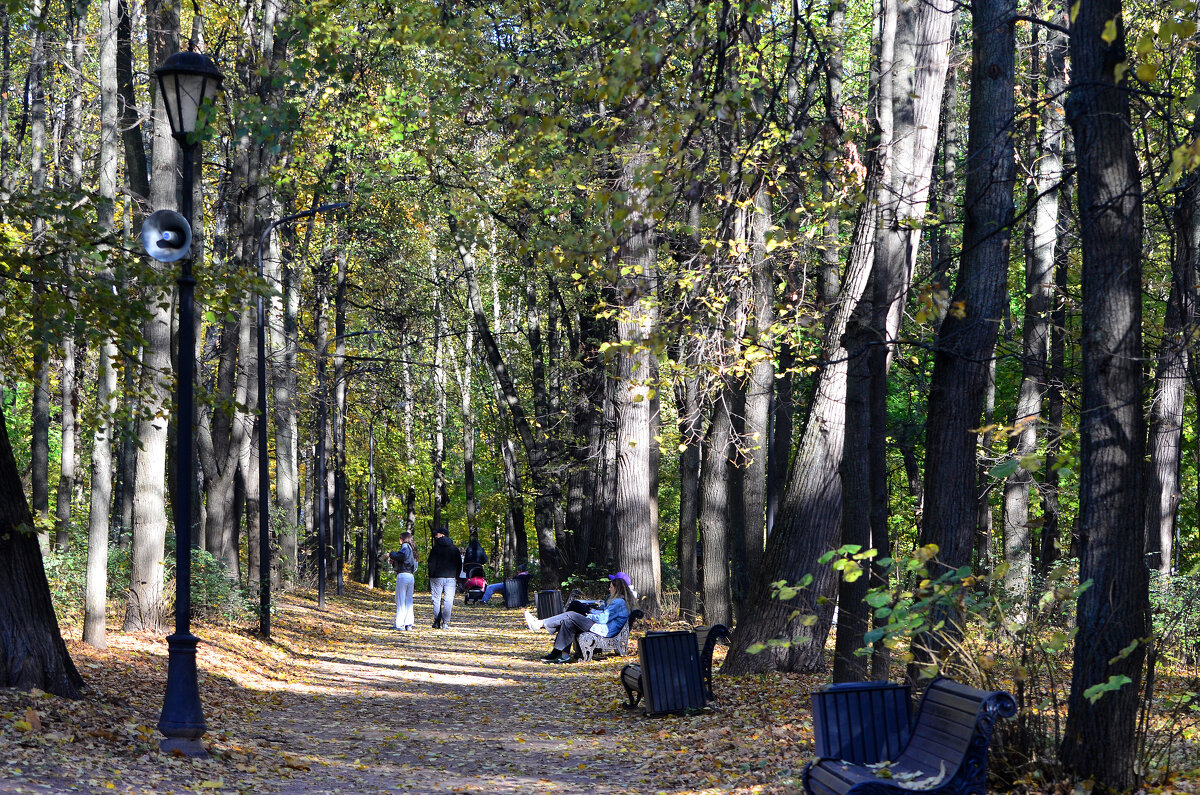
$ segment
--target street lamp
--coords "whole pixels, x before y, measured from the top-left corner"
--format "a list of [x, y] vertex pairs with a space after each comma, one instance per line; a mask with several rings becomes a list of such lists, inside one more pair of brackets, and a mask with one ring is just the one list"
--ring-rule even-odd
[[[260, 631], [264, 638], [270, 638], [270, 544], [268, 498], [269, 494], [269, 467], [266, 423], [267, 415], [265, 348], [265, 317], [263, 297], [260, 291], [257, 297], [257, 368], [259, 421], [258, 425], [260, 508]], [[281, 218], [269, 224], [260, 236], [257, 252], [257, 275], [260, 281], [264, 278], [262, 254], [264, 246], [272, 231], [281, 224], [327, 211], [349, 207], [349, 202], [337, 202], [316, 207]]]
[[[190, 604], [193, 456], [193, 385], [195, 368], [194, 281], [192, 274], [192, 259], [189, 253], [182, 256], [179, 280], [179, 322], [176, 382], [176, 482], [174, 506], [176, 541], [176, 580], [175, 633], [167, 638], [169, 650], [166, 692], [158, 727], [164, 738], [159, 745], [162, 750], [192, 756], [208, 756], [200, 739], [207, 730], [199, 695], [196, 662], [197, 638], [190, 632]], [[221, 87], [223, 76], [208, 56], [193, 52], [179, 52], [167, 58], [155, 73], [172, 132], [182, 151], [183, 183], [181, 207], [183, 219], [190, 225], [193, 215], [193, 163], [200, 146], [194, 135], [201, 105], [212, 102]]]

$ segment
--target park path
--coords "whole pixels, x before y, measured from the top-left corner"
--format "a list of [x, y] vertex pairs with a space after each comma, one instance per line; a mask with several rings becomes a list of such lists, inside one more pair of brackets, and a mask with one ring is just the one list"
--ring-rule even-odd
[[246, 735], [283, 753], [295, 774], [260, 791], [276, 793], [404, 792], [409, 793], [486, 792], [630, 793], [654, 789], [637, 779], [637, 771], [620, 749], [628, 740], [630, 715], [621, 709], [616, 674], [625, 661], [619, 658], [567, 665], [548, 665], [537, 659], [551, 647], [549, 637], [527, 632], [521, 611], [494, 606], [455, 606], [451, 630], [432, 630], [429, 594], [417, 595], [417, 629], [406, 634], [392, 631], [390, 602], [379, 592], [358, 589], [337, 600], [336, 609], [317, 613], [312, 602], [288, 600], [275, 623], [277, 642], [291, 652], [301, 669], [287, 688], [243, 730]]

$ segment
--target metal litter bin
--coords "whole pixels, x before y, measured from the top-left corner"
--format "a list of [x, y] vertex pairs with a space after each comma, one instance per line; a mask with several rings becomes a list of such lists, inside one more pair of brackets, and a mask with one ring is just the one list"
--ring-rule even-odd
[[911, 706], [908, 687], [889, 682], [836, 683], [812, 694], [816, 752], [818, 756], [839, 759], [858, 764], [869, 764], [897, 758], [907, 742], [911, 725]]
[[556, 589], [539, 591], [537, 595], [537, 619], [542, 620], [564, 612], [564, 607], [561, 592]]
[[704, 708], [706, 701], [696, 636], [692, 631], [648, 632], [639, 643], [639, 657], [646, 714], [657, 714]]
[[505, 580], [505, 604], [506, 608], [525, 608], [528, 604], [528, 577], [513, 577]]

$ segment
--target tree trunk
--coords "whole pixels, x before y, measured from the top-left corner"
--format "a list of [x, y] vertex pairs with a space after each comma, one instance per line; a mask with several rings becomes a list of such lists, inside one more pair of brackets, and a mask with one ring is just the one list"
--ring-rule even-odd
[[[756, 581], [746, 617], [741, 622], [723, 670], [731, 675], [771, 670], [812, 671], [824, 667], [824, 646], [832, 618], [832, 605], [820, 602], [834, 595], [833, 571], [817, 559], [836, 546], [840, 534], [842, 498], [839, 471], [843, 451], [847, 368], [843, 334], [866, 286], [875, 256], [875, 240], [881, 206], [888, 206], [889, 218], [900, 211], [890, 206], [902, 199], [906, 211], [921, 217], [932, 160], [936, 123], [946, 71], [951, 13], [949, 4], [930, 2], [906, 8], [897, 31], [897, 44], [912, 48], [912, 68], [900, 77], [910, 90], [897, 92], [896, 100], [903, 108], [914, 159], [905, 170], [915, 181], [899, 200], [881, 180], [880, 164], [873, 162], [868, 171], [865, 202], [856, 227], [840, 303], [830, 325], [822, 357], [827, 364], [819, 376], [816, 393], [793, 466], [781, 512], [764, 557], [764, 566]], [[786, 604], [774, 597], [772, 584], [781, 580], [796, 584], [806, 573], [814, 576], [812, 585]], [[789, 642], [755, 655], [745, 652], [750, 646], [781, 636]], [[816, 625], [808, 626], [795, 612], [818, 615]], [[922, 173], [926, 180], [924, 190], [918, 181]]]
[[656, 290], [657, 268], [653, 226], [647, 214], [648, 189], [645, 184], [649, 153], [639, 149], [627, 156], [622, 172], [622, 183], [629, 197], [623, 229], [614, 230], [620, 239], [619, 266], [627, 274], [618, 285], [617, 291], [622, 297], [616, 325], [620, 348], [615, 358], [617, 426], [616, 431], [616, 499], [614, 506], [618, 547], [617, 562], [619, 568], [627, 572], [639, 594], [640, 607], [650, 617], [657, 617], [661, 608], [661, 579], [658, 559], [652, 555], [656, 539], [651, 539], [651, 452], [655, 443], [651, 433], [651, 407], [650, 392], [653, 388], [650, 344], [657, 325]]
[[[272, 388], [274, 394], [276, 502], [283, 522], [278, 531], [279, 539], [280, 577], [285, 587], [293, 586], [298, 579], [300, 485], [298, 463], [297, 370], [299, 295], [299, 274], [291, 256], [284, 258], [280, 231], [269, 242], [265, 265], [268, 281], [274, 276], [280, 283], [279, 294], [271, 298], [269, 327], [271, 331]], [[282, 211], [276, 204], [276, 215]]]
[[1064, 145], [1064, 178], [1058, 189], [1060, 194], [1057, 225], [1057, 238], [1065, 243], [1056, 247], [1055, 262], [1055, 295], [1051, 316], [1049, 381], [1046, 398], [1046, 431], [1048, 438], [1046, 453], [1045, 480], [1040, 491], [1045, 511], [1039, 548], [1038, 563], [1039, 574], [1045, 576], [1059, 556], [1061, 510], [1058, 501], [1059, 482], [1058, 459], [1063, 439], [1062, 422], [1064, 407], [1064, 382], [1066, 370], [1066, 303], [1070, 274], [1069, 250], [1066, 244], [1070, 230], [1072, 185], [1068, 160], [1070, 149]]
[[1011, 136], [1014, 117], [1015, 7], [1013, 0], [987, 0], [975, 4], [971, 87], [962, 261], [950, 311], [939, 329], [928, 413], [925, 484], [926, 503], [937, 508], [923, 513], [920, 544], [937, 544], [941, 562], [953, 569], [970, 563], [977, 510], [977, 440], [999, 327], [1005, 308], [1015, 173], [1015, 161]]
[[[1200, 264], [1200, 185], [1194, 170], [1185, 176], [1176, 194], [1173, 216], [1175, 242], [1171, 286], [1166, 309], [1163, 331], [1164, 340], [1158, 355], [1153, 396], [1150, 408], [1149, 453], [1145, 531], [1148, 565], [1155, 566], [1164, 577], [1172, 574], [1178, 509], [1182, 496], [1180, 477], [1183, 443], [1183, 427], [1189, 359], [1189, 338], [1195, 319], [1195, 288], [1197, 268]], [[1191, 132], [1193, 138], [1200, 134], [1200, 123], [1193, 121]]]
[[[126, 182], [135, 199], [134, 206], [136, 219], [140, 221], [145, 203], [151, 200], [149, 173], [146, 150], [135, 86], [138, 79], [133, 62], [133, 22], [128, 2], [119, 0], [116, 51], [116, 70], [120, 104], [120, 125], [124, 149]], [[150, 34], [153, 44], [149, 62], [155, 66], [178, 48], [178, 26], [173, 35], [160, 42], [158, 32]], [[153, 3], [147, 6], [147, 14], [153, 14], [159, 4]], [[152, 209], [160, 209], [156, 203]]]
[[[170, 413], [172, 300], [169, 293], [154, 291], [147, 299], [151, 315], [144, 328], [143, 373], [143, 390], [149, 411], [139, 423], [137, 437], [141, 443], [136, 454], [136, 488], [133, 503], [133, 537], [131, 553], [131, 582], [124, 625], [125, 632], [161, 627], [165, 614], [163, 595], [163, 573], [167, 524], [166, 477], [167, 417]], [[173, 138], [161, 98], [155, 94], [153, 140], [153, 177], [151, 185], [151, 205], [157, 209], [176, 207], [176, 173], [177, 145]], [[178, 48], [179, 19], [174, 8], [155, 1], [147, 5], [147, 26], [150, 32], [150, 72]]]
[[3, 416], [0, 411], [0, 519], [0, 687], [12, 687], [27, 690], [37, 688], [63, 697], [77, 698], [84, 683], [70, 657], [61, 636], [36, 536], [32, 531], [33, 518], [25, 499]]
[[[1142, 397], [1141, 291], [1143, 219], [1140, 174], [1131, 131], [1127, 88], [1116, 84], [1114, 70], [1126, 57], [1121, 0], [1095, 0], [1080, 6], [1070, 30], [1072, 86], [1066, 109], [1075, 141], [1082, 252], [1082, 293], [1083, 365], [1080, 480], [1080, 580], [1092, 584], [1079, 598], [1070, 697], [1060, 758], [1069, 771], [1121, 791], [1131, 786], [1137, 746], [1135, 735], [1149, 608], [1142, 525], [1145, 430]], [[1114, 676], [1128, 676], [1129, 683], [1093, 702], [1084, 693]], [[1113, 22], [1115, 37], [1105, 35]]]
[[[49, 538], [45, 523], [49, 514], [49, 485], [48, 481], [50, 408], [49, 351], [44, 329], [40, 329], [33, 343], [33, 382], [30, 449], [31, 455], [32, 510], [36, 519], [41, 520], [37, 532], [42, 553], [49, 549]], [[47, 182], [46, 153], [47, 140], [46, 85], [49, 75], [46, 35], [49, 28], [47, 0], [33, 0], [31, 11], [33, 30], [26, 92], [29, 98], [30, 140], [30, 169], [31, 191], [36, 194], [44, 190]], [[44, 287], [34, 284], [34, 322], [39, 325], [45, 322], [40, 307], [43, 302]], [[33, 220], [33, 243], [39, 245], [45, 231], [46, 221], [40, 217]]]
[[699, 562], [702, 575], [702, 610], [705, 622], [710, 625], [720, 623], [729, 626], [733, 623], [732, 590], [729, 574], [729, 545], [728, 516], [729, 492], [729, 453], [733, 431], [728, 402], [728, 392], [723, 392], [714, 402], [709, 428], [704, 443], [704, 452], [699, 489], [699, 517], [698, 521], [700, 542]]
[[[114, 340], [107, 337], [99, 349], [97, 365], [97, 420], [92, 442], [88, 547], [85, 582], [83, 641], [96, 648], [106, 648], [107, 570], [111, 503], [113, 480], [112, 450], [117, 381], [116, 362], [118, 351]], [[99, 55], [101, 120], [98, 220], [101, 227], [111, 234], [114, 228], [114, 215], [117, 186], [117, 150], [118, 124], [116, 54], [116, 32], [119, 14], [119, 0], [102, 0], [100, 12]]]
[[[1029, 525], [1029, 500], [1032, 475], [1024, 463], [1038, 448], [1042, 422], [1041, 413], [1047, 382], [1051, 320], [1055, 292], [1054, 271], [1058, 226], [1058, 184], [1062, 178], [1062, 142], [1065, 122], [1062, 106], [1065, 81], [1066, 34], [1049, 30], [1045, 44], [1045, 99], [1041, 114], [1041, 131], [1035, 154], [1037, 166], [1035, 177], [1030, 186], [1027, 204], [1034, 207], [1026, 236], [1025, 304], [1023, 338], [1023, 375], [1013, 423], [1017, 436], [1012, 455], [1022, 464], [1007, 478], [1004, 489], [1004, 527], [1005, 559], [1010, 567], [1005, 578], [1007, 586], [1021, 600], [1027, 594], [1032, 567]], [[1066, 16], [1060, 13], [1055, 19], [1064, 25]]]
[[675, 395], [680, 441], [685, 448], [679, 454], [680, 487], [679, 508], [679, 528], [677, 557], [680, 574], [680, 618], [689, 620], [700, 615], [698, 595], [697, 555], [700, 472], [704, 425], [704, 413], [701, 406], [699, 367], [699, 341], [690, 334], [682, 334], [679, 343], [680, 352], [676, 358], [685, 368], [684, 376], [676, 380]]
[[463, 477], [465, 496], [468, 540], [478, 540], [479, 529], [477, 516], [478, 508], [475, 496], [475, 421], [472, 411], [472, 385], [474, 350], [474, 339], [472, 329], [468, 326], [464, 333], [463, 345], [464, 355], [461, 368], [455, 363], [455, 370], [460, 390], [461, 419], [463, 428]]
[[[76, 481], [78, 391], [76, 377], [76, 343], [72, 331], [67, 331], [62, 342], [62, 366], [60, 382], [61, 410], [60, 476], [57, 490], [56, 509], [56, 547], [61, 551], [66, 551], [69, 545], [73, 503]], [[70, 133], [68, 137], [71, 149], [69, 172], [71, 191], [81, 191], [83, 175], [83, 78], [85, 66], [85, 47], [86, 19], [77, 6], [72, 6], [69, 13], [70, 35], [69, 48], [71, 55]], [[74, 264], [68, 260], [64, 265], [66, 279], [73, 280], [75, 273]]]
[[346, 295], [348, 259], [344, 239], [339, 246], [335, 295], [334, 404], [333, 432], [335, 455], [335, 488], [334, 511], [337, 581], [337, 596], [344, 596], [344, 578], [346, 543], [346, 518], [347, 514], [345, 489], [346, 447], [347, 374], [346, 365]]
[[741, 499], [744, 566], [742, 593], [746, 595], [760, 568], [765, 544], [766, 490], [768, 476], [770, 411], [775, 377], [774, 357], [770, 355], [776, 346], [773, 332], [775, 296], [773, 268], [766, 255], [766, 235], [772, 221], [771, 199], [763, 186], [756, 193], [748, 227], [751, 275], [748, 324], [743, 355], [754, 362], [748, 375], [742, 407], [741, 447], [745, 452]]
[[443, 287], [441, 272], [436, 259], [436, 252], [431, 252], [431, 268], [435, 294], [433, 311], [436, 333], [433, 372], [434, 397], [436, 407], [433, 443], [431, 450], [431, 461], [433, 480], [433, 498], [432, 525], [435, 530], [444, 525], [443, 510], [448, 504], [448, 494], [444, 471], [446, 453], [445, 448], [445, 430], [447, 418], [447, 389], [446, 364], [448, 341], [448, 332], [442, 295]]

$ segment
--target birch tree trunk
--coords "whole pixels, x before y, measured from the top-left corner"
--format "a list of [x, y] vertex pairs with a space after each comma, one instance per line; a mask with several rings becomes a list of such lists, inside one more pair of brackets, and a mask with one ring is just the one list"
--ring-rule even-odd
[[[115, 339], [105, 338], [98, 352], [97, 367], [96, 427], [92, 438], [87, 562], [85, 578], [83, 641], [96, 648], [107, 648], [106, 625], [108, 550], [113, 479], [112, 450], [117, 381], [116, 360], [118, 354]], [[117, 177], [118, 108], [116, 59], [119, 0], [101, 0], [99, 40], [100, 130], [100, 147], [98, 167], [98, 221], [106, 232], [113, 233]], [[111, 278], [111, 272], [102, 272], [100, 278]]]
[[[133, 501], [133, 533], [131, 555], [131, 582], [124, 625], [125, 632], [159, 628], [164, 618], [163, 585], [166, 527], [166, 477], [167, 418], [171, 409], [171, 354], [172, 302], [170, 293], [155, 291], [146, 298], [151, 313], [144, 330], [143, 387], [148, 410], [139, 424], [137, 437], [142, 442], [136, 453], [135, 494]], [[160, 96], [155, 95], [151, 192], [151, 204], [154, 209], [176, 208], [176, 177], [177, 149]], [[168, 56], [178, 49], [179, 21], [175, 7], [153, 0], [147, 6], [150, 54], [148, 67], [151, 72]]]
[[[1020, 599], [1027, 593], [1032, 570], [1031, 541], [1029, 530], [1029, 500], [1032, 475], [1023, 462], [1037, 452], [1042, 424], [1041, 412], [1047, 383], [1051, 318], [1054, 300], [1054, 271], [1058, 226], [1058, 184], [1062, 179], [1062, 151], [1065, 120], [1062, 104], [1065, 82], [1066, 34], [1049, 29], [1044, 47], [1045, 100], [1040, 115], [1041, 131], [1037, 146], [1036, 172], [1029, 189], [1029, 204], [1034, 208], [1026, 237], [1025, 303], [1023, 337], [1023, 376], [1013, 424], [1017, 435], [1013, 453], [1020, 465], [1006, 480], [1004, 488], [1004, 531], [1005, 559], [1010, 567], [1005, 577], [1007, 586]], [[1059, 13], [1054, 19], [1065, 26], [1066, 15]]]

